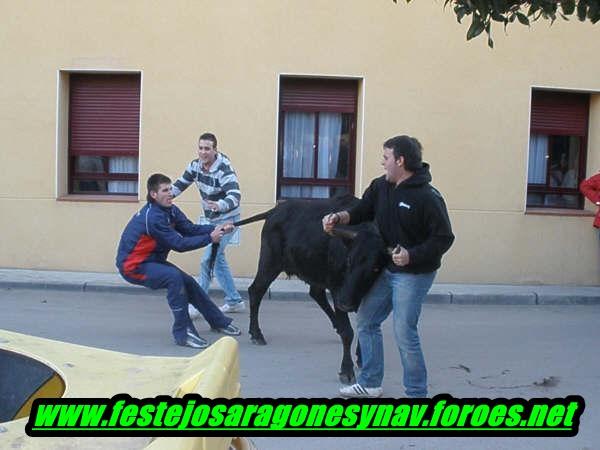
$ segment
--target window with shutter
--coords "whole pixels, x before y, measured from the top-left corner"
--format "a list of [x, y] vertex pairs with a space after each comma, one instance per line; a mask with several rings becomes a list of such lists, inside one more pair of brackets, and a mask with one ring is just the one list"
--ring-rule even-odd
[[278, 199], [293, 198], [327, 198], [344, 193], [354, 193], [355, 139], [358, 83], [356, 80], [282, 77], [280, 83], [280, 114], [278, 152], [278, 172], [277, 195]]
[[528, 172], [527, 206], [538, 207], [583, 209], [583, 197], [577, 189], [586, 172], [586, 157], [589, 104], [589, 94], [552, 91], [534, 89], [532, 92]]
[[86, 74], [72, 73], [69, 79], [69, 193], [77, 194], [137, 195], [140, 109], [140, 74]]

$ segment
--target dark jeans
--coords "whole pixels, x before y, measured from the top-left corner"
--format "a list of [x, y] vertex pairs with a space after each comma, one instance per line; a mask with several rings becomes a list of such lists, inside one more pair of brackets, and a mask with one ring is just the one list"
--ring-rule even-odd
[[167, 289], [167, 300], [174, 318], [172, 331], [176, 343], [185, 343], [188, 329], [197, 336], [198, 334], [188, 314], [188, 303], [192, 304], [203, 316], [212, 328], [226, 328], [233, 320], [224, 315], [217, 306], [213, 303], [205, 292], [192, 277], [170, 262], [161, 263], [149, 262], [141, 264], [136, 271], [136, 275], [141, 275], [139, 279], [132, 278], [121, 273], [124, 279], [130, 283], [147, 287], [154, 290], [159, 289]]

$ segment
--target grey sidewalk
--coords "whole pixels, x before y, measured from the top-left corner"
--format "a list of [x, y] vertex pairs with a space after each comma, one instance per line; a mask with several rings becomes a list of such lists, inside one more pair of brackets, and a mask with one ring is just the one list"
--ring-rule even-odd
[[[519, 305], [554, 304], [600, 304], [600, 286], [525, 285], [471, 284], [455, 284], [435, 283], [427, 298], [427, 303], [448, 304], [486, 304]], [[115, 292], [147, 295], [151, 292], [142, 287], [132, 285], [126, 282], [116, 273], [79, 272], [13, 269], [0, 269], [0, 288], [71, 290], [93, 292]], [[295, 279], [277, 279], [272, 285], [267, 295], [282, 300], [308, 300], [308, 286], [302, 281]], [[236, 285], [242, 297], [247, 298], [247, 289], [253, 280], [249, 278], [235, 278]], [[209, 294], [219, 297], [220, 293], [218, 286], [213, 283]], [[158, 291], [157, 295], [165, 295]]]

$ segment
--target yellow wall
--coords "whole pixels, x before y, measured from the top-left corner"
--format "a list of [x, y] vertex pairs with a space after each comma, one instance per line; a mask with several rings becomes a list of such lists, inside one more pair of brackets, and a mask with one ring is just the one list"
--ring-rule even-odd
[[[2, 1], [3, 25], [0, 29], [0, 58], [4, 88], [0, 92], [0, 191], [2, 247], [0, 267], [113, 271], [115, 250], [121, 229], [141, 203], [56, 202], [57, 177], [64, 179], [64, 111], [57, 107], [65, 92], [58, 89], [59, 79], [68, 70], [133, 70], [142, 72], [140, 179], [158, 170], [177, 178], [193, 157], [199, 133], [210, 130], [219, 136], [219, 147], [232, 158], [242, 185], [244, 217], [272, 207], [275, 196], [278, 75], [283, 74], [341, 75], [360, 78], [364, 98], [359, 115], [357, 147], [357, 193], [361, 193], [371, 178], [379, 175], [381, 142], [394, 134], [411, 134], [422, 140], [425, 159], [431, 163], [434, 183], [446, 197], [457, 238], [437, 281], [456, 282], [573, 283], [598, 284], [598, 238], [590, 217], [524, 215], [527, 171], [529, 104], [531, 86], [563, 88], [600, 92], [599, 27], [577, 21], [537, 22], [530, 29], [518, 25], [494, 30], [495, 50], [488, 49], [485, 38], [465, 42], [467, 23], [458, 25], [452, 12], [433, 0], [410, 3], [317, 0], [305, 2], [137, 1]], [[260, 225], [252, 225], [242, 229], [242, 246], [230, 250], [230, 261], [237, 276], [252, 276], [257, 266]], [[592, 98], [588, 152], [588, 174], [600, 168], [600, 99]], [[199, 213], [198, 194], [193, 186], [177, 202], [194, 219]], [[189, 271], [196, 272], [199, 252], [171, 257]]]

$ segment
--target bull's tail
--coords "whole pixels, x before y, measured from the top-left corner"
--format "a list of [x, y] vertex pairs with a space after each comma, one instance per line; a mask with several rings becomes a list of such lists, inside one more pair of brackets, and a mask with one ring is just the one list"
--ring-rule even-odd
[[[233, 223], [236, 227], [255, 222], [267, 219], [271, 215], [275, 208], [267, 211], [256, 215]], [[213, 244], [211, 247], [211, 255], [209, 261], [209, 275], [211, 281], [213, 276], [217, 253], [218, 252], [219, 244]]]
[[240, 226], [259, 221], [264, 220], [270, 216], [273, 212], [275, 208], [271, 208], [273, 209], [267, 211], [250, 217], [233, 223], [233, 225], [237, 227]]

